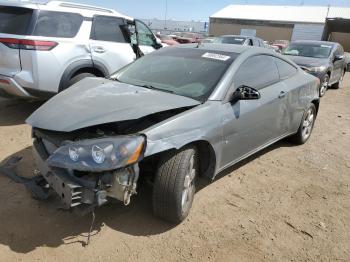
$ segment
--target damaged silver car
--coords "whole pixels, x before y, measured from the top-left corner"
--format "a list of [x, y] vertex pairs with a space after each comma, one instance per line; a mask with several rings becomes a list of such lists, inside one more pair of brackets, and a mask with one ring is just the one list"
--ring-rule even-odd
[[66, 209], [90, 209], [105, 204], [111, 199], [116, 199], [128, 206], [132, 195], [137, 193], [139, 177], [146, 178], [153, 183], [153, 209], [155, 214], [163, 219], [177, 223], [183, 221], [189, 213], [195, 194], [196, 181], [199, 176], [213, 180], [219, 172], [283, 138], [290, 137], [297, 144], [304, 144], [310, 137], [319, 108], [318, 79], [304, 72], [292, 62], [269, 49], [217, 44], [192, 44], [168, 48], [148, 55], [123, 68], [108, 79], [86, 78], [47, 102], [29, 117], [27, 123], [33, 127], [34, 151], [37, 166], [46, 182], [46, 188], [51, 188], [59, 195]]

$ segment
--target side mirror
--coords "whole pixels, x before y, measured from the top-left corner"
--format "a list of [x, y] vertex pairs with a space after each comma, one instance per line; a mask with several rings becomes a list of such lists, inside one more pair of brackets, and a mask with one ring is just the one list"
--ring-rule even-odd
[[156, 40], [153, 46], [155, 49], [159, 49], [163, 47], [161, 40], [157, 37], [155, 37]]
[[261, 95], [259, 91], [253, 88], [248, 86], [243, 85], [239, 87], [238, 87], [234, 93], [232, 95], [230, 100], [232, 103], [236, 102], [240, 100], [256, 100], [261, 98]]
[[336, 55], [334, 58], [334, 62], [339, 61], [344, 59], [344, 55]]

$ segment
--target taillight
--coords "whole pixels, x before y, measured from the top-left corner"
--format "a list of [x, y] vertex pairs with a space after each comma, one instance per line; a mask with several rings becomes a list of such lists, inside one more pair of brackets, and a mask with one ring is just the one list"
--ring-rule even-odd
[[0, 38], [0, 42], [10, 48], [15, 49], [34, 50], [44, 51], [48, 51], [52, 49], [58, 45], [58, 43], [50, 41], [30, 40], [22, 39], [4, 38]]

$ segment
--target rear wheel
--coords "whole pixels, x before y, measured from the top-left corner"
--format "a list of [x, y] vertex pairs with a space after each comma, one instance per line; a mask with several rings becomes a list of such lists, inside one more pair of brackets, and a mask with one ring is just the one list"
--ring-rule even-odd
[[195, 193], [195, 183], [198, 170], [197, 165], [197, 154], [195, 148], [191, 147], [187, 147], [177, 152], [172, 152], [163, 157], [158, 168], [155, 180], [153, 192], [153, 212], [159, 217], [170, 222], [179, 223], [183, 221], [188, 215], [191, 208]]
[[68, 82], [68, 87], [69, 87], [80, 81], [85, 78], [90, 77], [96, 77], [94, 74], [90, 73], [81, 73], [79, 74], [78, 74], [70, 79], [69, 84]]
[[341, 78], [340, 78], [339, 82], [335, 83], [332, 87], [332, 88], [337, 89], [339, 89], [342, 85], [344, 78], [345, 74], [345, 70], [342, 74]]
[[299, 128], [297, 133], [291, 137], [291, 141], [296, 144], [301, 145], [307, 142], [310, 137], [313, 130], [314, 125], [316, 118], [316, 108], [314, 104], [310, 104], [304, 114]]
[[322, 79], [320, 84], [319, 95], [321, 97], [323, 97], [325, 94], [328, 88], [329, 84], [329, 76], [327, 73]]

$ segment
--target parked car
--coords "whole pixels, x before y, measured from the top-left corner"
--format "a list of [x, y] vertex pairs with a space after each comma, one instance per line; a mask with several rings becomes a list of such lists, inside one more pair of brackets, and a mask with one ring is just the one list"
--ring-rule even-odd
[[269, 49], [219, 44], [191, 44], [166, 48], [141, 58], [112, 75], [110, 79], [96, 78], [85, 79], [50, 100], [30, 116], [27, 123], [33, 127], [34, 154], [38, 168], [46, 181], [43, 185], [57, 192], [66, 208], [89, 208], [105, 204], [110, 198], [119, 200], [127, 205], [140, 184], [137, 178], [148, 179], [153, 185], [153, 210], [158, 217], [174, 222], [181, 222], [189, 213], [194, 197], [196, 181], [199, 176], [213, 180], [218, 173], [283, 138], [290, 137], [297, 144], [304, 144], [310, 137], [319, 108], [318, 79], [302, 71], [298, 66]]
[[170, 46], [177, 45], [180, 43], [176, 41], [171, 37], [171, 36], [159, 34], [156, 34], [156, 36], [160, 39], [162, 44], [164, 45], [162, 46]]
[[346, 66], [347, 64], [346, 68], [346, 71], [349, 72], [350, 72], [350, 53], [347, 53], [346, 51], [345, 56]]
[[224, 35], [217, 37], [214, 41], [214, 43], [230, 44], [234, 44], [239, 45], [249, 46], [266, 47], [266, 46], [263, 40], [257, 37], [250, 36], [232, 35]]
[[181, 44], [200, 43], [203, 38], [203, 36], [197, 33], [193, 33], [181, 32], [183, 33], [179, 33], [174, 37], [174, 41], [175, 40]]
[[319, 78], [320, 80], [320, 87], [319, 89], [320, 97], [324, 96], [328, 88], [331, 86], [336, 89], [340, 87], [346, 70], [346, 65], [343, 47], [338, 43], [322, 41], [297, 41], [291, 43], [283, 52], [283, 54], [300, 66], [307, 72]]
[[28, 1], [7, 1], [0, 4], [0, 90], [5, 94], [25, 98], [39, 97], [40, 98], [49, 97], [65, 89], [82, 79], [89, 76], [107, 77], [112, 73], [131, 62], [138, 56], [149, 53], [161, 47], [148, 27], [142, 22], [120, 14], [113, 10], [67, 2], [51, 1], [45, 4], [39, 4]]
[[215, 37], [207, 37], [203, 39], [202, 38], [201, 43], [214, 43], [215, 39]]
[[281, 52], [289, 45], [290, 41], [288, 40], [277, 40], [273, 41], [271, 46], [275, 49], [277, 50], [275, 51]]

